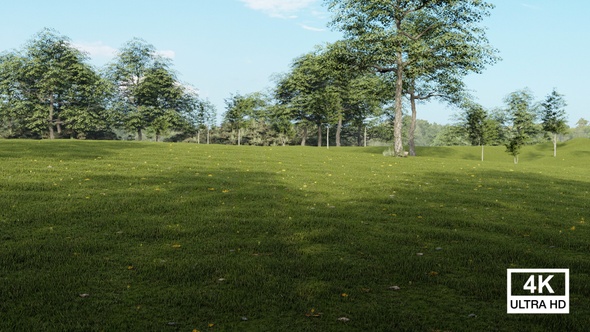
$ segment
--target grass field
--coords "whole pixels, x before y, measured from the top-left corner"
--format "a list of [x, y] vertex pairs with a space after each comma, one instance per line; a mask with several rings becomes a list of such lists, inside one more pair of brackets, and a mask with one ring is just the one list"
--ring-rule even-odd
[[[383, 148], [243, 147], [211, 145], [122, 142], [60, 141], [0, 141], [0, 331], [484, 331], [586, 331], [590, 325], [590, 140], [578, 139], [558, 145], [558, 158], [552, 158], [552, 144], [526, 147], [517, 166], [502, 147], [487, 147], [485, 162], [479, 161], [479, 147], [419, 148], [419, 157], [398, 159], [382, 156]], [[570, 268], [570, 315], [506, 315], [506, 268]]]

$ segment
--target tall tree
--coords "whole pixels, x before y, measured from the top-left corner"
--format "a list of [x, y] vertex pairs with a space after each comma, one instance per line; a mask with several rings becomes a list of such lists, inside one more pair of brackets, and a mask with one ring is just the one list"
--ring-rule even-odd
[[463, 127], [466, 132], [471, 144], [474, 146], [481, 146], [481, 160], [484, 161], [484, 146], [497, 136], [497, 127], [486, 111], [481, 105], [468, 101], [463, 104], [464, 111], [463, 118]]
[[324, 60], [321, 49], [317, 49], [315, 52], [309, 53], [295, 59], [292, 65], [291, 72], [279, 78], [275, 94], [277, 99], [281, 105], [288, 107], [291, 112], [293, 120], [299, 123], [312, 123], [316, 125], [318, 130], [318, 146], [322, 146], [322, 125], [334, 123], [340, 108], [341, 102], [338, 88], [333, 83], [334, 81], [330, 66], [324, 66]]
[[233, 130], [237, 130], [237, 145], [241, 145], [242, 129], [249, 118], [252, 118], [259, 109], [265, 106], [265, 101], [259, 93], [254, 93], [246, 95], [243, 95], [236, 93], [225, 99], [226, 106], [225, 121], [229, 123]]
[[562, 134], [567, 132], [565, 108], [567, 105], [562, 94], [559, 94], [554, 88], [552, 91], [541, 104], [542, 120], [543, 130], [553, 134], [552, 140], [553, 142], [553, 156], [556, 157], [557, 144], [558, 134]]
[[511, 137], [506, 145], [507, 149], [506, 151], [514, 157], [514, 163], [517, 164], [521, 148], [529, 142], [532, 136], [538, 133], [537, 127], [535, 125], [535, 112], [534, 98], [531, 92], [527, 89], [517, 91], [513, 92], [504, 99], [507, 106], [507, 111], [509, 115], [511, 123]]
[[[366, 67], [381, 73], [394, 73], [395, 86], [394, 151], [395, 156], [403, 156], [402, 127], [402, 99], [406, 77], [416, 80], [424, 75], [420, 72], [408, 76], [408, 69], [424, 68], [424, 74], [441, 70], [451, 70], [458, 73], [475, 72], [481, 71], [492, 55], [485, 36], [485, 31], [478, 25], [493, 6], [485, 1], [477, 0], [394, 0], [390, 1], [376, 0], [324, 0], [335, 15], [331, 24], [344, 33], [346, 38], [351, 41], [361, 62]], [[487, 57], [474, 57], [473, 54], [486, 55]]]
[[117, 104], [123, 115], [125, 125], [128, 129], [136, 131], [138, 140], [143, 140], [143, 131], [151, 126], [155, 133], [158, 140], [161, 132], [174, 125], [182, 112], [181, 101], [184, 96], [182, 86], [178, 81], [175, 74], [171, 69], [171, 60], [158, 55], [154, 46], [141, 39], [135, 38], [125, 44], [118, 54], [115, 62], [109, 65], [108, 70], [109, 77], [118, 88], [118, 95]]
[[355, 63], [354, 55], [350, 44], [345, 41], [337, 41], [319, 49], [320, 53], [321, 63], [325, 69], [327, 84], [334, 91], [335, 103], [336, 130], [335, 134], [336, 146], [341, 146], [341, 139], [343, 127], [350, 122], [361, 128], [363, 122], [368, 116], [375, 115], [379, 112], [386, 99], [384, 91], [387, 86], [384, 81], [380, 80], [374, 72], [369, 71]]
[[280, 79], [277, 85], [276, 99], [291, 109], [294, 120], [303, 123], [314, 123], [318, 129], [318, 146], [321, 146], [322, 134], [322, 125], [336, 125], [335, 136], [336, 146], [341, 146], [343, 128], [350, 123], [360, 128], [367, 117], [378, 113], [384, 101], [384, 83], [373, 73], [356, 66], [349, 46], [344, 40], [317, 48], [314, 52], [305, 55], [294, 60], [291, 72]]
[[44, 29], [27, 43], [22, 51], [5, 54], [0, 57], [0, 109], [2, 116], [19, 122], [34, 132], [45, 133], [50, 139], [54, 139], [66, 128], [72, 133], [82, 133], [106, 128], [106, 124], [104, 96], [109, 88], [92, 67], [86, 64], [87, 56], [72, 46], [68, 38], [51, 29]]
[[141, 83], [136, 89], [135, 97], [142, 102], [140, 109], [148, 126], [155, 132], [156, 142], [160, 141], [161, 134], [181, 122], [181, 116], [184, 112], [189, 111], [190, 104], [185, 103], [185, 88], [177, 82], [176, 78], [172, 72], [163, 68], [152, 68], [147, 71], [145, 76]]

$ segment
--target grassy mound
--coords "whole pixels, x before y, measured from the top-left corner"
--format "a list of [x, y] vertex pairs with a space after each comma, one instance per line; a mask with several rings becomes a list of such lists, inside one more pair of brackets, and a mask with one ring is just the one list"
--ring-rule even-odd
[[[590, 139], [577, 139], [558, 146], [558, 158], [552, 158], [552, 144], [526, 147], [517, 166], [502, 147], [486, 147], [486, 160], [481, 163], [479, 147], [419, 148], [419, 157], [398, 159], [382, 156], [383, 148], [242, 147], [124, 142], [44, 141], [0, 141], [0, 330], [164, 330], [339, 331], [348, 330], [381, 331], [585, 330], [590, 324], [590, 180], [587, 167], [590, 161]], [[506, 272], [506, 268], [570, 268], [571, 315], [506, 315]]]

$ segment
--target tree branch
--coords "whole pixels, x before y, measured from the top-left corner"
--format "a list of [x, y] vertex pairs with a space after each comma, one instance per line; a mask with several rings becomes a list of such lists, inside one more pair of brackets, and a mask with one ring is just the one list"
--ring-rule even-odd
[[387, 73], [392, 72], [396, 70], [396, 68], [392, 67], [387, 67], [374, 66], [370, 66], [373, 68], [378, 72], [381, 73]]
[[414, 98], [418, 100], [423, 100], [428, 99], [434, 97], [446, 97], [446, 95], [445, 94], [437, 93], [430, 93], [426, 95], [420, 95], [416, 96], [415, 94]]
[[413, 36], [409, 34], [404, 31], [400, 31], [401, 34], [409, 39], [413, 41], [419, 40], [421, 38], [429, 31], [434, 28], [437, 24], [438, 23], [434, 23], [429, 26], [423, 31], [417, 35], [415, 36]]

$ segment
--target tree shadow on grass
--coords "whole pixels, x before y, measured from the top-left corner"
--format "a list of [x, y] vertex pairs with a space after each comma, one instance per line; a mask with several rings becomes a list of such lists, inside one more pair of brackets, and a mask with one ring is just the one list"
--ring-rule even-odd
[[[333, 245], [337, 224], [323, 219], [313, 207], [314, 193], [304, 195], [282, 182], [276, 174], [203, 168], [198, 173], [166, 171], [145, 175], [95, 174], [90, 181], [68, 188], [47, 188], [41, 183], [47, 201], [40, 196], [20, 197], [21, 203], [10, 213], [0, 214], [4, 229], [0, 272], [5, 282], [0, 286], [2, 321], [0, 327], [18, 326], [25, 328], [40, 324], [47, 329], [81, 327], [85, 329], [119, 329], [127, 324], [152, 330], [173, 322], [191, 328], [204, 328], [211, 321], [228, 326], [246, 316], [264, 327], [314, 324], [304, 315], [312, 306], [327, 301], [328, 294], [339, 294], [333, 283], [341, 272], [324, 268], [334, 266]], [[279, 322], [273, 321], [282, 315], [290, 318]], [[90, 294], [88, 299], [81, 299], [78, 294]], [[27, 314], [28, 320], [22, 321], [22, 314]]]

